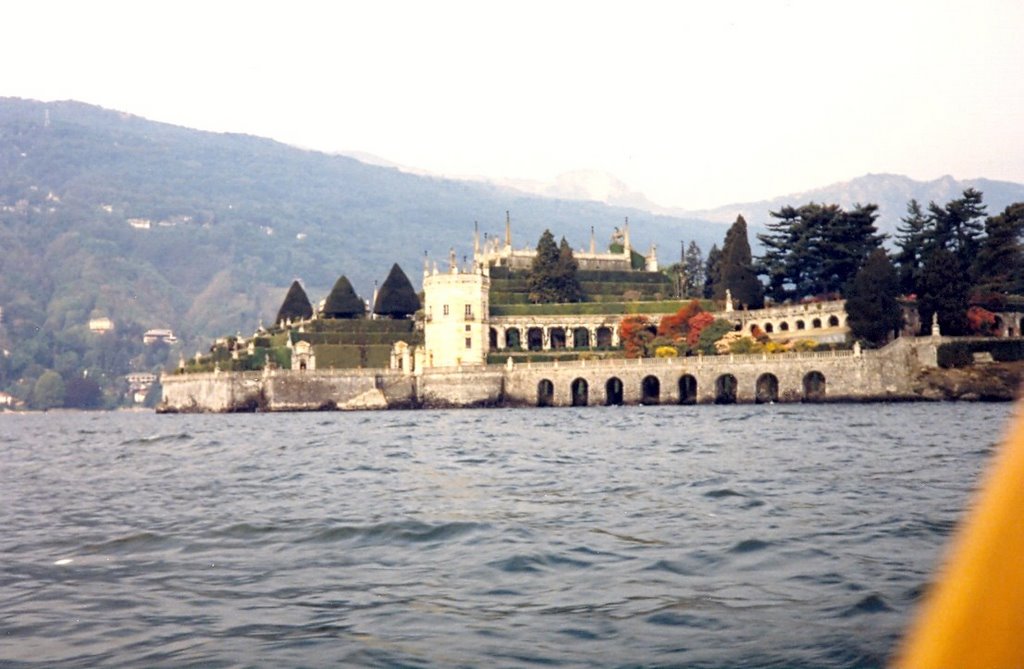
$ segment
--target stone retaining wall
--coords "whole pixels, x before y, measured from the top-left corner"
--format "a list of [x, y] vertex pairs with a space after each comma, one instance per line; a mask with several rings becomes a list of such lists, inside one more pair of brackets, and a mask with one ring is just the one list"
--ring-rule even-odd
[[484, 365], [447, 370], [431, 369], [417, 376], [398, 370], [329, 370], [307, 371], [278, 370], [259, 372], [168, 375], [163, 376], [163, 411], [200, 411], [356, 409], [514, 405], [551, 406], [657, 403], [706, 403], [723, 402], [921, 399], [914, 381], [920, 369], [935, 367], [939, 338], [901, 338], [879, 351], [848, 351], [672, 358], [599, 360], [517, 365]]

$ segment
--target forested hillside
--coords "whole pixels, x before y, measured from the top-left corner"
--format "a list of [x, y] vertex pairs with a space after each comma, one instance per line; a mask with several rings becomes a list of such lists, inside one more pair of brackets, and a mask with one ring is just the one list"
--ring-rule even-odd
[[[0, 369], [0, 390], [38, 378], [44, 369], [57, 369], [67, 378], [91, 369], [111, 375], [153, 365], [152, 354], [136, 345], [98, 361], [99, 338], [86, 330], [90, 316], [107, 316], [115, 322], [123, 347], [134, 341], [128, 334], [154, 327], [173, 328], [187, 356], [219, 334], [251, 331], [260, 319], [271, 320], [291, 280], [300, 278], [314, 301], [323, 298], [340, 274], [346, 274], [364, 298], [397, 260], [417, 285], [424, 252], [442, 260], [454, 244], [459, 257], [468, 252], [475, 219], [484, 231], [503, 233], [506, 209], [512, 212], [516, 246], [534, 245], [545, 227], [564, 235], [577, 247], [587, 243], [592, 224], [602, 240], [628, 215], [636, 244], [658, 243], [664, 255], [676, 254], [680, 239], [696, 239], [706, 247], [722, 234], [716, 224], [663, 217], [598, 204], [537, 198], [487, 185], [422, 177], [249, 136], [194, 131], [74, 102], [46, 103], [8, 98], [0, 101], [0, 346], [8, 352]], [[112, 348], [109, 336], [101, 347]]]

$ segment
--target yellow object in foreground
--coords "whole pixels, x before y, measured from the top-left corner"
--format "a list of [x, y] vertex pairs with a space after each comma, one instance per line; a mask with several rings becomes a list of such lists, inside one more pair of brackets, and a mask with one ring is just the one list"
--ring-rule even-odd
[[909, 633], [905, 645], [893, 666], [901, 669], [978, 668], [992, 669], [1024, 667], [1024, 404], [1019, 404], [1011, 431], [997, 453], [972, 509], [957, 534], [946, 564]]

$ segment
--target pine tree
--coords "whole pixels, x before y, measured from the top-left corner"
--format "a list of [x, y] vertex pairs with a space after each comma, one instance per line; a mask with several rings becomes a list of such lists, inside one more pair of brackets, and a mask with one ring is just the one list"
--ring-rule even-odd
[[754, 270], [745, 219], [740, 215], [727, 232], [723, 246], [720, 275], [721, 279], [715, 290], [715, 299], [724, 299], [727, 289], [739, 304], [752, 308], [760, 308], [763, 304], [763, 288]]
[[374, 314], [394, 318], [405, 318], [415, 313], [421, 306], [419, 298], [407, 277], [398, 264], [395, 263], [380, 288], [373, 308]]
[[1021, 240], [1024, 235], [1024, 203], [1016, 203], [1009, 206], [999, 215], [988, 218], [985, 223], [986, 236], [981, 240], [980, 247], [974, 261], [973, 274], [977, 288], [983, 291], [1007, 294], [1024, 294], [1024, 250]]
[[953, 251], [960, 263], [961, 271], [968, 272], [979, 246], [979, 239], [984, 227], [984, 219], [986, 215], [986, 208], [982, 201], [982, 193], [972, 188], [968, 188], [963, 192], [962, 197], [951, 201], [941, 208], [933, 202], [929, 204], [929, 212], [933, 222], [933, 237], [935, 245]]
[[899, 282], [897, 274], [886, 252], [881, 248], [876, 248], [869, 256], [850, 284], [846, 294], [845, 308], [848, 315], [848, 324], [855, 338], [866, 340], [879, 346], [887, 342], [891, 334], [900, 330], [903, 325], [903, 315], [901, 306], [897, 300], [899, 289]]
[[883, 236], [879, 234], [874, 222], [877, 218], [878, 205], [872, 204], [855, 204], [851, 211], [845, 211], [837, 208], [836, 214], [828, 223], [822, 231], [819, 247], [822, 251], [821, 272], [824, 293], [844, 292], [872, 252], [881, 247]]
[[283, 323], [288, 320], [301, 320], [310, 318], [313, 312], [309, 299], [299, 282], [296, 279], [291, 285], [281, 306], [278, 312], [275, 322], [279, 324]]
[[897, 226], [896, 245], [899, 250], [895, 256], [895, 260], [897, 265], [901, 291], [905, 294], [914, 293], [919, 279], [927, 243], [931, 235], [931, 227], [933, 222], [923, 211], [920, 204], [916, 199], [911, 199], [907, 206], [907, 215], [901, 219], [903, 225]]
[[342, 275], [335, 283], [325, 302], [323, 314], [325, 318], [338, 319], [350, 319], [362, 317], [365, 313], [365, 304], [358, 296], [346, 276]]

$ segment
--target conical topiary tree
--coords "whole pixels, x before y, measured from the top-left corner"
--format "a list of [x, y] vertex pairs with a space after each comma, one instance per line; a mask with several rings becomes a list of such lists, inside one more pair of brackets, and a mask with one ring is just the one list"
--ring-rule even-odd
[[275, 322], [280, 324], [288, 320], [307, 319], [311, 317], [313, 312], [309, 299], [299, 282], [296, 279], [291, 285], [279, 310]]
[[380, 288], [374, 305], [373, 312], [378, 315], [394, 318], [405, 318], [415, 313], [422, 305], [408, 278], [396, 262], [392, 267], [387, 277]]
[[361, 318], [365, 313], [365, 303], [358, 297], [346, 276], [342, 275], [335, 283], [325, 302], [323, 313], [325, 318], [342, 319]]

